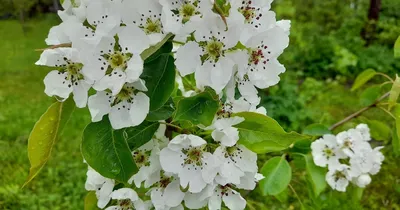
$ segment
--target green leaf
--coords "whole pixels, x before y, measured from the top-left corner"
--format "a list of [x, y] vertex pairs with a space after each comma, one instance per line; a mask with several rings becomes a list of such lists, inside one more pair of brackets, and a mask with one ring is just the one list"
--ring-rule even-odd
[[123, 130], [113, 130], [111, 125], [107, 116], [105, 116], [102, 121], [89, 124], [84, 130], [81, 148], [83, 156], [87, 163], [95, 170], [103, 176], [108, 178], [115, 179], [121, 182], [127, 182], [138, 169], [133, 159], [131, 152], [123, 134]]
[[174, 89], [175, 85], [175, 71], [174, 58], [168, 54], [161, 54], [158, 58], [151, 61], [147, 63], [145, 63], [143, 72], [141, 78], [145, 80], [148, 91], [146, 93], [150, 99], [150, 110], [153, 111], [158, 109], [166, 103], [170, 97]]
[[264, 154], [264, 153], [281, 151], [286, 149], [295, 142], [303, 140], [311, 139], [311, 136], [299, 134], [295, 132], [285, 132], [283, 128], [273, 119], [267, 116], [262, 115], [257, 113], [249, 112], [244, 112], [233, 115], [236, 116], [242, 117], [246, 120], [240, 124], [233, 126], [239, 129], [239, 143], [244, 145], [249, 149], [259, 154]]
[[277, 195], [286, 189], [289, 184], [291, 180], [292, 175], [292, 171], [290, 165], [286, 160], [284, 156], [280, 157], [276, 157], [272, 158], [265, 163], [260, 172], [266, 177], [262, 180], [260, 182], [261, 191], [264, 196], [269, 195]]
[[153, 60], [158, 58], [159, 56], [163, 54], [167, 54], [171, 53], [172, 49], [173, 49], [173, 45], [172, 41], [167, 41], [165, 44], [149, 57], [145, 60], [145, 63], [147, 63]]
[[131, 151], [133, 151], [150, 141], [161, 124], [158, 122], [152, 122], [144, 121], [143, 123], [138, 126], [134, 127], [126, 128], [124, 132], [125, 132], [125, 137]]
[[394, 48], [394, 57], [396, 58], [400, 58], [400, 36], [399, 36], [395, 43]]
[[391, 89], [388, 102], [389, 104], [389, 111], [395, 106], [397, 102], [400, 95], [400, 76], [399, 78], [397, 74], [396, 76], [396, 79]]
[[146, 119], [148, 121], [154, 121], [165, 120], [171, 117], [173, 114], [175, 110], [175, 105], [171, 97], [163, 106], [156, 110], [152, 111], [150, 111]]
[[352, 91], [353, 91], [361, 87], [362, 86], [374, 77], [377, 73], [375, 70], [371, 69], [368, 69], [362, 72], [362, 73], [358, 75], [355, 81], [351, 90]]
[[282, 203], [286, 203], [288, 202], [289, 194], [288, 196], [289, 191], [288, 193], [288, 188], [284, 188], [286, 189], [284, 190], [280, 193], [276, 195], [273, 196]]
[[205, 126], [209, 126], [212, 122], [219, 108], [219, 101], [214, 98], [209, 92], [203, 92], [195, 96], [181, 99], [178, 103], [176, 111], [173, 118], [174, 121], [182, 121], [182, 120], [191, 122], [193, 125], [197, 125], [201, 124]]
[[379, 85], [375, 85], [377, 86], [373, 86], [369, 87], [363, 91], [361, 95], [359, 101], [360, 99], [360, 105], [365, 106], [369, 106], [375, 103], [381, 95], [381, 89]]
[[303, 130], [303, 134], [315, 136], [321, 136], [326, 134], [330, 134], [332, 133], [329, 129], [329, 128], [324, 125], [316, 123], [317, 124], [312, 124], [308, 126]]
[[84, 210], [98, 210], [99, 208], [97, 206], [97, 200], [98, 202], [96, 195], [96, 194], [94, 191], [90, 191], [86, 196], [84, 202]]
[[307, 179], [310, 184], [312, 188], [313, 193], [315, 197], [318, 197], [320, 193], [321, 193], [326, 189], [327, 185], [326, 180], [325, 182], [326, 169], [321, 167], [316, 166], [311, 155], [303, 155], [306, 165]]
[[28, 157], [31, 165], [29, 174], [27, 180], [24, 184], [23, 187], [26, 185], [37, 175], [47, 162], [50, 157], [52, 150], [57, 139], [61, 134], [73, 111], [75, 107], [74, 100], [71, 97], [64, 102], [57, 102], [52, 104], [36, 123], [29, 137], [28, 142]]
[[142, 52], [141, 56], [143, 60], [145, 60], [149, 58], [164, 46], [174, 35], [171, 33], [170, 33], [166, 35], [163, 40], [156, 44], [157, 45], [152, 46], [144, 51]]
[[366, 122], [368, 125], [371, 131], [371, 134], [372, 138], [376, 140], [387, 141], [390, 139], [392, 130], [384, 123], [376, 120], [367, 120]]

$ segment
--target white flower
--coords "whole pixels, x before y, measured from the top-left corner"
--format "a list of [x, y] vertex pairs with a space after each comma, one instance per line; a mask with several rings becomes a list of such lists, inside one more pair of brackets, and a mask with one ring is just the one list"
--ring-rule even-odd
[[73, 96], [77, 106], [81, 108], [86, 106], [88, 98], [88, 92], [93, 82], [84, 76], [81, 71], [83, 65], [80, 60], [78, 50], [71, 48], [58, 48], [54, 49], [45, 50], [41, 55], [40, 60], [36, 62], [36, 65], [42, 65], [49, 66], [57, 68], [57, 70], [53, 70], [46, 76], [44, 80], [45, 86], [45, 93], [49, 96], [58, 96], [66, 100], [72, 92]]
[[133, 25], [140, 28], [148, 37], [148, 39], [151, 45], [156, 44], [162, 40], [166, 35], [161, 19], [162, 19], [162, 7], [157, 0], [145, 0], [147, 1], [139, 0], [124, 0], [122, 3], [122, 7], [120, 11], [122, 16], [122, 21], [128, 26]]
[[222, 163], [219, 168], [218, 174], [216, 178], [216, 182], [223, 185], [230, 183], [235, 184], [241, 184], [241, 177], [245, 176], [246, 172], [253, 173], [252, 178], [258, 170], [257, 163], [257, 154], [249, 150], [242, 145], [236, 145], [232, 147], [227, 147], [221, 146], [216, 149], [213, 155], [219, 158], [221, 163]]
[[361, 134], [358, 130], [354, 129], [350, 129], [350, 130], [339, 133], [336, 137], [338, 143], [341, 150], [346, 155], [352, 157], [358, 150], [362, 150], [366, 148], [370, 148], [370, 146], [367, 142], [363, 140], [363, 138]]
[[260, 100], [257, 101], [257, 103], [251, 103], [248, 101], [243, 97], [240, 98], [236, 100], [237, 99], [235, 99], [228, 101], [224, 104], [224, 111], [229, 113], [229, 112], [233, 113], [246, 112], [253, 112], [265, 115], [267, 114], [267, 109], [266, 111], [265, 107], [261, 106], [257, 108], [258, 103], [259, 105]]
[[276, 24], [275, 13], [271, 11], [269, 11], [272, 0], [260, 0], [256, 1], [252, 0], [231, 0], [231, 4], [232, 8], [230, 11], [230, 17], [234, 17], [233, 18], [237, 24], [241, 24], [242, 26], [241, 42], [244, 43], [252, 36], [255, 34], [258, 34], [267, 30], [272, 27]]
[[358, 126], [357, 124], [356, 130], [357, 130], [361, 133], [362, 137], [363, 140], [366, 141], [370, 141], [371, 139], [370, 129], [369, 128], [367, 124], [359, 124]]
[[133, 152], [132, 153], [136, 164], [139, 168], [139, 171], [127, 182], [131, 184], [133, 180], [136, 186], [136, 187], [140, 188], [143, 181], [145, 181], [144, 186], [147, 188], [151, 186], [155, 183], [159, 181], [160, 177], [159, 174], [161, 170], [161, 167], [159, 158], [159, 154], [160, 150], [156, 139], [153, 139], [147, 143]]
[[236, 125], [244, 121], [244, 118], [239, 117], [223, 118], [216, 117], [216, 118], [211, 126], [209, 126], [204, 130], [213, 130], [212, 134], [212, 138], [216, 141], [221, 143], [221, 145], [225, 146], [230, 147], [235, 145], [239, 139], [239, 132], [237, 128], [231, 126]]
[[45, 40], [46, 44], [49, 45], [58, 45], [71, 43], [73, 48], [79, 48], [79, 45], [76, 44], [79, 43], [80, 39], [85, 38], [94, 37], [95, 34], [93, 30], [88, 27], [84, 26], [76, 17], [73, 16], [66, 19], [61, 23], [58, 25], [51, 28], [49, 32], [48, 36]]
[[382, 161], [384, 160], [384, 156], [382, 154], [379, 150], [383, 148], [382, 147], [378, 147], [374, 149], [368, 148], [364, 148], [360, 150], [358, 150], [356, 154], [350, 158], [351, 170], [352, 175], [355, 176], [359, 176], [359, 175], [368, 173], [374, 175], [378, 173], [381, 167]]
[[101, 36], [114, 36], [120, 26], [121, 20], [120, 9], [121, 11], [121, 0], [98, 0], [94, 1], [88, 1], [87, 6], [86, 12], [87, 22], [96, 28], [96, 35]]
[[168, 147], [163, 149], [160, 154], [160, 160], [162, 168], [167, 172], [177, 174], [180, 179], [180, 183], [183, 188], [188, 187], [189, 192], [197, 193], [204, 189], [207, 183], [208, 182], [213, 180], [217, 172], [213, 167], [215, 163], [215, 157], [209, 153], [204, 151], [204, 147], [207, 145], [206, 141], [199, 137], [194, 135], [187, 135], [183, 134], [177, 136], [169, 143]]
[[369, 184], [371, 183], [371, 177], [367, 174], [364, 174], [360, 175], [360, 176], [356, 178], [355, 182], [358, 187], [364, 188]]
[[160, 4], [163, 5], [162, 21], [166, 31], [176, 34], [191, 32], [193, 31], [188, 31], [183, 29], [184, 26], [190, 26], [191, 24], [190, 20], [194, 17], [200, 18], [202, 14], [211, 12], [213, 5], [210, 1], [206, 0], [188, 0], [184, 1], [178, 0], [160, 0]]
[[162, 172], [161, 175], [160, 180], [156, 183], [154, 185], [149, 191], [152, 202], [156, 210], [168, 210], [174, 207], [179, 207], [183, 199], [184, 199], [185, 193], [181, 191], [180, 186], [179, 180], [177, 177], [171, 176], [164, 172]]
[[111, 194], [113, 190], [114, 186], [114, 180], [106, 178], [102, 176], [91, 168], [89, 168], [87, 174], [87, 179], [85, 185], [85, 189], [89, 191], [96, 191], [96, 196], [98, 200], [97, 205], [100, 208], [104, 208], [108, 203], [111, 199]]
[[212, 193], [210, 197], [208, 199], [208, 209], [211, 210], [217, 210], [221, 209], [222, 200], [226, 206], [231, 210], [243, 210], [246, 206], [246, 201], [238, 192], [234, 190], [228, 185], [223, 186], [221, 185], [216, 185], [209, 187], [212, 189], [211, 193]]
[[318, 166], [325, 167], [327, 166], [327, 164], [330, 169], [334, 169], [339, 166], [339, 159], [343, 157], [339, 150], [336, 139], [337, 138], [333, 135], [328, 134], [323, 136], [323, 138], [317, 140], [311, 144], [312, 151], [312, 155], [314, 160], [314, 163]]
[[138, 49], [131, 46], [141, 41], [139, 40], [128, 39], [123, 39], [122, 36], [129, 35], [124, 32], [132, 32], [134, 35], [137, 30], [133, 27], [123, 27], [121, 33], [123, 41], [122, 40], [117, 43], [113, 37], [102, 37], [98, 43], [97, 38], [89, 39], [87, 41], [95, 41], [95, 46], [96, 46], [92, 55], [88, 55], [84, 62], [84, 66], [82, 70], [82, 73], [89, 78], [96, 81], [93, 88], [99, 91], [103, 91], [107, 89], [111, 90], [113, 95], [117, 95], [121, 90], [125, 83], [130, 83], [138, 81], [143, 69], [143, 61], [139, 54], [149, 45], [137, 45]]
[[64, 21], [69, 18], [74, 17], [76, 17], [82, 24], [86, 18], [86, 5], [88, 2], [88, 0], [64, 0], [61, 4], [64, 10], [62, 11], [58, 11], [58, 14], [63, 21]]
[[235, 26], [228, 26], [229, 30], [226, 30], [226, 26], [219, 16], [215, 14], [202, 18], [196, 25], [195, 37], [196, 41], [189, 41], [177, 50], [175, 64], [182, 77], [195, 72], [196, 83], [197, 87], [201, 89], [207, 86], [211, 87], [219, 94], [228, 83], [233, 72], [234, 63], [230, 58], [231, 53], [227, 51], [238, 43], [238, 28]]
[[125, 84], [122, 89], [118, 95], [114, 96], [110, 93], [104, 91], [98, 92], [94, 95], [90, 96], [88, 102], [88, 106], [92, 117], [92, 121], [95, 122], [101, 121], [104, 115], [109, 114], [109, 118], [112, 126], [114, 129], [118, 129], [127, 127], [136, 126], [142, 123], [146, 117], [149, 111], [150, 101], [149, 97], [140, 91], [146, 91], [144, 84], [140, 82], [134, 82], [136, 83]]
[[340, 165], [336, 167], [334, 168], [336, 169], [329, 170], [329, 171], [326, 176], [326, 180], [329, 185], [330, 185], [332, 189], [343, 192], [345, 192], [350, 180], [351, 180], [351, 177], [349, 173], [349, 166], [345, 165]]

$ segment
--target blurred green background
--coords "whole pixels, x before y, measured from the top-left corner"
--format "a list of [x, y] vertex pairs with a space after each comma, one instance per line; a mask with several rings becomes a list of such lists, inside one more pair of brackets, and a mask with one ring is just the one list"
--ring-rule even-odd
[[[280, 58], [288, 71], [282, 76], [280, 84], [262, 92], [262, 102], [267, 108], [268, 114], [278, 120], [286, 129], [301, 132], [302, 128], [312, 123], [321, 123], [329, 126], [362, 107], [359, 98], [361, 91], [351, 92], [350, 87], [358, 73], [369, 67], [392, 76], [400, 72], [400, 60], [393, 57], [393, 46], [396, 39], [400, 34], [400, 0], [382, 0], [377, 21], [367, 19], [370, 3], [376, 0], [276, 0], [273, 6], [279, 19], [292, 19], [291, 41], [290, 46]], [[33, 50], [46, 47], [44, 41], [50, 28], [59, 23], [58, 17], [51, 13], [56, 7], [53, 0], [0, 0], [0, 168], [0, 209], [83, 209], [83, 199], [86, 193], [84, 187], [86, 167], [82, 160], [79, 147], [82, 130], [90, 121], [87, 109], [76, 109], [61, 139], [57, 142], [50, 160], [37, 178], [25, 188], [20, 189], [28, 174], [29, 166], [27, 155], [27, 138], [35, 122], [54, 100], [44, 94], [43, 78], [50, 69], [33, 65], [41, 53]], [[376, 145], [387, 145], [383, 151], [386, 157], [381, 172], [373, 178], [373, 182], [365, 189], [360, 203], [352, 202], [352, 193], [339, 193], [326, 190], [318, 199], [311, 199], [306, 189], [307, 185], [301, 165], [292, 162], [294, 170], [292, 185], [298, 196], [291, 191], [281, 198], [260, 196], [257, 190], [245, 196], [249, 201], [248, 209], [300, 209], [300, 200], [309, 209], [400, 209], [400, 177], [399, 158], [394, 155], [390, 143], [392, 134], [388, 133], [385, 141], [374, 141]], [[393, 126], [392, 121], [380, 109], [372, 109], [363, 115], [363, 120], [371, 119], [384, 121], [389, 128]], [[337, 129], [336, 133], [354, 125], [361, 119], [357, 119]], [[260, 164], [269, 157], [260, 157]], [[373, 82], [383, 82], [380, 77]]]

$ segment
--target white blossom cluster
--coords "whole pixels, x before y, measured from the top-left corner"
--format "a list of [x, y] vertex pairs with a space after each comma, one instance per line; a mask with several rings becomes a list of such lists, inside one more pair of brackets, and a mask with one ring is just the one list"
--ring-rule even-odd
[[[171, 140], [164, 136], [166, 127], [162, 124], [151, 141], [131, 153], [139, 170], [129, 181], [130, 187], [115, 189], [115, 181], [103, 177], [92, 169], [89, 168], [87, 175], [86, 190], [96, 191], [98, 208], [115, 209], [149, 209], [164, 210], [189, 208], [190, 209], [199, 209], [207, 206], [211, 210], [220, 210], [223, 202], [228, 209], [241, 210], [246, 207], [246, 201], [237, 190], [253, 190], [259, 180], [264, 178], [258, 171], [256, 154], [237, 142], [239, 138], [237, 129], [231, 126], [244, 121], [238, 117], [226, 117], [227, 113], [232, 112], [232, 107], [239, 107], [239, 110], [246, 105], [244, 100], [238, 100], [233, 104], [226, 105], [224, 113], [217, 115], [212, 125], [204, 129], [204, 131], [211, 130], [213, 141], [207, 141], [199, 136], [188, 134], [179, 134]], [[139, 197], [134, 188], [143, 191], [143, 195]], [[265, 113], [265, 109], [258, 109], [259, 113]]]
[[372, 148], [369, 142], [371, 139], [370, 130], [367, 124], [360, 124], [355, 129], [351, 129], [340, 133], [335, 136], [330, 134], [324, 135], [323, 138], [317, 140], [311, 144], [313, 158], [316, 165], [322, 167], [328, 167], [328, 172], [326, 175], [326, 182], [335, 190], [345, 192], [348, 185], [351, 182], [357, 186], [363, 188], [370, 184], [371, 180], [370, 175], [375, 175], [380, 171], [381, 165], [384, 159], [383, 155], [380, 151], [383, 147]]
[[[266, 115], [266, 109], [257, 106], [261, 103], [257, 91], [279, 83], [279, 75], [286, 70], [279, 62], [278, 57], [289, 44], [290, 21], [277, 21], [274, 12], [269, 9], [273, 0], [223, 0], [224, 5], [219, 5], [212, 0], [63, 0], [62, 5], [64, 10], [59, 12], [62, 23], [50, 30], [46, 43], [52, 46], [44, 51], [36, 64], [55, 68], [44, 79], [46, 94], [64, 100], [72, 96], [78, 108], [88, 106], [93, 122], [99, 122], [107, 114], [113, 129], [120, 129], [140, 125], [146, 118], [150, 110], [150, 100], [146, 83], [142, 78], [146, 59], [143, 54], [166, 39], [172, 38], [174, 43], [174, 61], [177, 71], [176, 80], [179, 81], [187, 75], [194, 75], [195, 86], [192, 91], [183, 90], [183, 96], [190, 96], [211, 87], [220, 98], [220, 103], [223, 108], [218, 112], [210, 126], [198, 125], [199, 132], [193, 134], [179, 133], [168, 139], [165, 135], [165, 128], [160, 128], [151, 141], [131, 153], [140, 171], [129, 180], [130, 186], [121, 187], [117, 181], [103, 177], [90, 167], [85, 189], [96, 192], [99, 208], [116, 209], [150, 209], [163, 210], [188, 208], [197, 209], [207, 206], [211, 210], [222, 209], [222, 202], [228, 209], [241, 210], [247, 205], [245, 199], [241, 197], [239, 190], [253, 190], [257, 182], [264, 177], [257, 173], [257, 155], [239, 143], [239, 131], [234, 127], [245, 119], [231, 115], [240, 112], [255, 112]], [[89, 95], [89, 89], [94, 89], [95, 94]]]
[[[197, 88], [202, 90], [206, 87], [212, 87], [220, 96], [225, 95], [233, 101], [236, 88], [245, 100], [257, 106], [259, 101], [257, 88], [265, 88], [279, 83], [279, 75], [285, 71], [284, 66], [280, 64], [277, 58], [289, 44], [290, 21], [276, 21], [274, 12], [270, 11], [271, 0], [226, 0], [225, 16], [216, 11], [214, 0], [64, 0], [62, 4], [64, 11], [59, 11], [59, 15], [63, 22], [50, 30], [46, 43], [53, 46], [43, 52], [40, 59], [36, 64], [55, 68], [44, 79], [46, 95], [55, 96], [62, 100], [66, 99], [72, 94], [77, 106], [82, 107], [88, 106], [94, 123], [99, 121], [108, 114], [113, 127], [117, 129], [139, 125], [145, 118], [149, 111], [150, 98], [146, 95], [147, 88], [144, 80], [140, 77], [143, 71], [144, 62], [141, 56], [145, 50], [172, 34], [179, 47], [175, 54], [175, 65], [181, 77], [194, 73]], [[89, 97], [88, 92], [91, 87], [98, 92]]]

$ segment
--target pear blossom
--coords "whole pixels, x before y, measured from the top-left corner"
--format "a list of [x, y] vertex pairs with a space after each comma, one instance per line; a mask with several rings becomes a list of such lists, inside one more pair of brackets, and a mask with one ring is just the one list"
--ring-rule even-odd
[[150, 101], [149, 97], [140, 91], [147, 91], [142, 81], [137, 81], [139, 82], [125, 84], [118, 95], [114, 96], [110, 92], [104, 91], [97, 92], [96, 94], [89, 97], [88, 101], [88, 105], [90, 113], [92, 117], [92, 122], [97, 122], [102, 120], [103, 116], [109, 114], [109, 118], [112, 126], [115, 129], [119, 129], [127, 127], [134, 126], [141, 124], [144, 120], [149, 112]]
[[181, 191], [179, 178], [176, 177], [162, 171], [161, 171], [159, 180], [149, 191], [150, 196], [153, 204], [156, 210], [167, 210], [175, 208], [180, 208], [181, 201], [184, 199], [185, 193]]
[[328, 165], [329, 167], [333, 169], [339, 166], [340, 165], [339, 160], [343, 156], [340, 152], [336, 139], [337, 138], [333, 135], [328, 134], [323, 136], [323, 138], [319, 139], [311, 144], [313, 158], [316, 165], [319, 166], [324, 167]]
[[56, 49], [49, 49], [44, 51], [41, 55], [40, 59], [36, 63], [36, 65], [42, 65], [49, 66], [57, 68], [57, 70], [54, 70], [48, 73], [44, 80], [45, 86], [45, 93], [49, 96], [57, 96], [63, 99], [67, 99], [72, 92], [73, 96], [75, 102], [77, 106], [81, 108], [86, 106], [88, 98], [88, 90], [93, 85], [93, 81], [85, 77], [82, 73], [82, 69], [83, 65], [81, 62], [79, 55], [78, 50], [73, 48], [58, 48]]
[[102, 176], [94, 170], [90, 168], [89, 167], [87, 174], [87, 179], [85, 185], [85, 189], [89, 191], [95, 191], [98, 202], [97, 200], [97, 205], [99, 208], [103, 208], [108, 204], [111, 199], [111, 194], [113, 190], [115, 184], [114, 180], [106, 178]]
[[177, 136], [171, 140], [167, 148], [164, 148], [160, 153], [160, 160], [162, 168], [167, 172], [177, 174], [180, 180], [180, 185], [184, 188], [188, 187], [189, 192], [197, 193], [204, 189], [209, 181], [212, 181], [216, 175], [216, 171], [213, 167], [216, 160], [212, 154], [204, 150], [207, 142], [199, 136], [182, 134]]
[[349, 174], [350, 167], [346, 165], [340, 165], [331, 170], [327, 173], [326, 178], [327, 183], [334, 189], [338, 191], [345, 192], [351, 178], [350, 173]]

